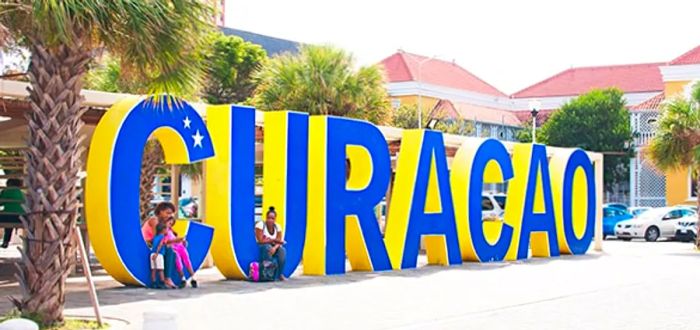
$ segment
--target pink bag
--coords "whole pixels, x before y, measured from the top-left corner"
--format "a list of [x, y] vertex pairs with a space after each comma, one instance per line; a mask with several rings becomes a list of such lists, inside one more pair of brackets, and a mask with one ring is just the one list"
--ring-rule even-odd
[[250, 281], [258, 282], [260, 278], [259, 262], [251, 262], [249, 266], [249, 275], [248, 277]]

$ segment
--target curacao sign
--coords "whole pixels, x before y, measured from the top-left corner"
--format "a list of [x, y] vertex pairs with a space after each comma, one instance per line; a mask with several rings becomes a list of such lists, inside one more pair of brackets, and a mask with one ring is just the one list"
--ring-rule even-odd
[[[352, 270], [371, 271], [397, 270], [416, 267], [420, 244], [423, 238], [429, 264], [456, 265], [464, 261], [485, 262], [586, 253], [591, 243], [598, 215], [596, 208], [598, 198], [593, 164], [587, 153], [577, 149], [559, 149], [549, 156], [545, 145], [516, 143], [510, 153], [502, 143], [493, 139], [469, 139], [458, 148], [449, 170], [442, 133], [428, 130], [405, 130], [402, 137], [385, 233], [383, 237], [374, 210], [386, 194], [392, 175], [389, 147], [380, 129], [365, 121], [284, 111], [264, 113], [263, 187], [265, 208], [275, 206], [287, 246], [287, 263], [283, 271], [288, 277], [303, 260], [303, 272], [310, 275], [343, 274], [346, 270], [346, 257]], [[140, 165], [144, 144], [153, 134], [163, 146], [167, 164], [181, 164], [206, 161], [206, 223], [182, 222], [193, 267], [199, 268], [210, 251], [218, 270], [228, 279], [246, 279], [248, 265], [259, 256], [254, 234], [255, 108], [234, 105], [208, 106], [206, 122], [188, 103], [165, 98], [157, 103], [135, 98], [121, 101], [107, 111], [95, 129], [90, 148], [87, 171], [86, 218], [95, 253], [107, 272], [123, 284], [145, 285], [150, 282], [148, 248], [140, 233], [139, 195]], [[484, 183], [508, 183], [507, 202], [503, 221], [482, 221], [482, 189]], [[351, 163], [350, 177], [346, 178], [347, 158]]]

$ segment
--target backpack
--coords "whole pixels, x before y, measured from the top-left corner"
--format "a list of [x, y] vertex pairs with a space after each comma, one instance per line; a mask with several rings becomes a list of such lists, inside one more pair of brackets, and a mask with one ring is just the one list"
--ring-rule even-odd
[[261, 262], [260, 277], [260, 281], [274, 281], [276, 280], [275, 275], [276, 274], [278, 265], [276, 260], [265, 260]]
[[251, 262], [249, 266], [249, 273], [248, 277], [250, 281], [257, 282], [259, 281], [259, 263], [255, 261], [256, 262]]
[[264, 282], [275, 281], [275, 276], [278, 266], [276, 260], [265, 260], [261, 262], [251, 262], [249, 269], [249, 280], [255, 282]]

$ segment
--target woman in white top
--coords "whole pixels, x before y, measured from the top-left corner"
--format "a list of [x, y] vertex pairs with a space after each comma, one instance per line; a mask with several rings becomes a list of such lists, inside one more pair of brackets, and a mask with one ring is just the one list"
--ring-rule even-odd
[[285, 242], [282, 238], [282, 234], [279, 226], [275, 223], [276, 219], [276, 213], [274, 207], [270, 207], [267, 212], [265, 221], [261, 221], [256, 224], [255, 229], [256, 238], [261, 250], [261, 262], [265, 260], [275, 260], [277, 263], [277, 270], [275, 274], [275, 278], [281, 280], [285, 280], [285, 278], [282, 274], [286, 259], [286, 250], [284, 246]]

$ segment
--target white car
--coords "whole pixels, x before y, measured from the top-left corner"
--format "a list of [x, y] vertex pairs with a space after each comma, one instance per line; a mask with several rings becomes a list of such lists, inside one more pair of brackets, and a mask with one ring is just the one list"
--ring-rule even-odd
[[630, 207], [629, 209], [629, 213], [633, 215], [635, 218], [640, 216], [643, 213], [651, 209], [650, 207]]
[[677, 226], [680, 222], [693, 220], [697, 218], [696, 212], [689, 208], [667, 207], [663, 208], [657, 208], [649, 210], [643, 213], [637, 218], [632, 219], [619, 222], [615, 228], [615, 234], [618, 238], [628, 241], [634, 238], [643, 238], [647, 241], [655, 241], [661, 238], [674, 238]]
[[482, 220], [502, 220], [505, 208], [506, 198], [506, 194], [482, 194]]
[[679, 241], [686, 242], [691, 242], [697, 239], [698, 230], [697, 221], [697, 217], [696, 219], [680, 221], [676, 226], [676, 229], [674, 238]]

